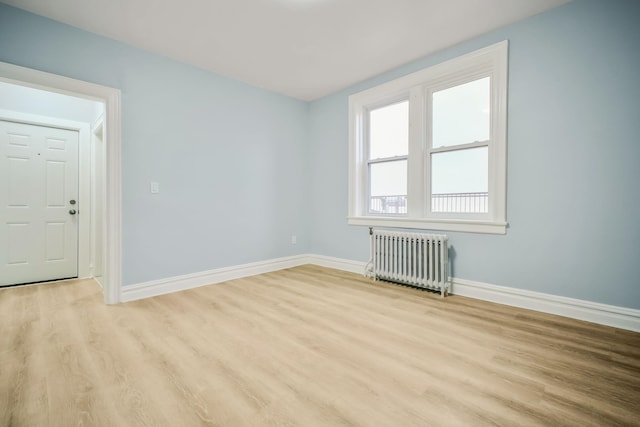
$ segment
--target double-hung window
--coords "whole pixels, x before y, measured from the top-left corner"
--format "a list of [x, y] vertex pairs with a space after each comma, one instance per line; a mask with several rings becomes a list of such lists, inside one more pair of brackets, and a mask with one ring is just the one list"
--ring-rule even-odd
[[505, 41], [350, 96], [349, 224], [490, 233], [506, 233], [506, 133], [507, 57], [508, 45]]

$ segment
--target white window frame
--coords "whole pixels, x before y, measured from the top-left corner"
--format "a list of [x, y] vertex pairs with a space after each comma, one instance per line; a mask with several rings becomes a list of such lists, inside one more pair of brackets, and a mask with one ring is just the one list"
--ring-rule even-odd
[[[508, 41], [501, 42], [358, 93], [349, 96], [349, 205], [348, 224], [355, 225], [390, 227], [498, 234], [506, 234], [506, 197], [507, 95]], [[489, 210], [484, 214], [458, 213], [431, 213], [430, 174], [431, 154], [443, 151], [439, 148], [431, 148], [431, 93], [488, 76], [491, 76], [491, 98], [490, 139], [488, 144], [475, 143], [454, 147], [446, 147], [445, 151], [488, 145], [488, 176]], [[403, 99], [409, 99], [409, 144], [407, 190], [408, 197], [407, 214], [393, 214], [385, 215], [369, 213], [368, 139], [366, 134], [368, 117], [368, 112], [372, 109], [395, 103]]]

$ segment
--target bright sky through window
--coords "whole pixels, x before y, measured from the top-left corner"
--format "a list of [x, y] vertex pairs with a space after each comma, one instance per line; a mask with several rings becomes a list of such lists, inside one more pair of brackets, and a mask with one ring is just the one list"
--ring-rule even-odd
[[[435, 148], [489, 140], [490, 88], [490, 77], [480, 79], [433, 93], [433, 145]], [[435, 154], [432, 159], [432, 190], [433, 194], [448, 193], [488, 192], [487, 147], [474, 149]], [[409, 101], [403, 101], [370, 111], [370, 159], [387, 158], [406, 155], [408, 151], [409, 111]], [[385, 162], [371, 167], [370, 196], [406, 195], [407, 187], [407, 162]]]
[[481, 79], [433, 93], [433, 138], [432, 147], [436, 148], [489, 140], [490, 116], [490, 77]]
[[488, 147], [479, 147], [470, 149], [453, 151], [433, 154], [432, 159], [432, 194], [455, 193], [465, 193], [488, 192]]
[[349, 224], [357, 225], [410, 228], [504, 234], [506, 230], [506, 135], [508, 41], [495, 44], [351, 95], [349, 101]]
[[375, 109], [370, 112], [370, 149], [369, 158], [374, 159], [394, 157], [408, 154], [409, 110], [408, 100]]

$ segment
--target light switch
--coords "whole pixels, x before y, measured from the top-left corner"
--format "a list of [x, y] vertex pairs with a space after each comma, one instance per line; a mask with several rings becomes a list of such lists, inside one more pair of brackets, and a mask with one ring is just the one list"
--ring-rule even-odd
[[159, 193], [159, 183], [157, 182], [150, 182], [150, 191], [152, 194], [156, 194]]

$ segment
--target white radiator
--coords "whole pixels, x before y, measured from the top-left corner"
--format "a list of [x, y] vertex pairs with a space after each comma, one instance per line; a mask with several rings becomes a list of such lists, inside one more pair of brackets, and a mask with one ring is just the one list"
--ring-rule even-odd
[[442, 235], [371, 230], [371, 258], [367, 268], [367, 274], [377, 280], [383, 280], [398, 283], [439, 291], [443, 297], [448, 290], [448, 241], [446, 235]]

